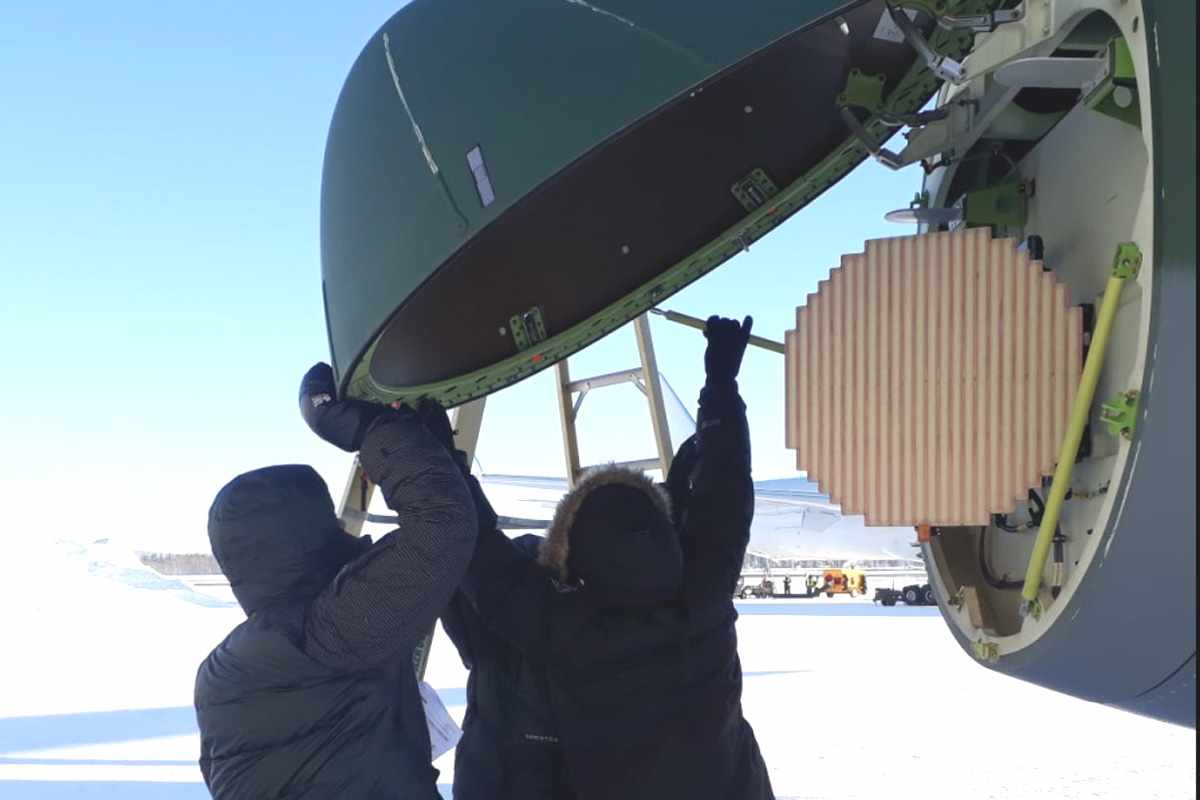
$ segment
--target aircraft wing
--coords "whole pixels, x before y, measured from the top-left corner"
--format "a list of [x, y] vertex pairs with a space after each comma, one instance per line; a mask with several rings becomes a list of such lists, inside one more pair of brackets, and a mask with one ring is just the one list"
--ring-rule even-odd
[[[917, 561], [916, 550], [911, 546], [916, 534], [911, 528], [867, 527], [863, 518], [844, 516], [814, 484], [802, 478], [756, 482], [755, 514], [748, 553], [771, 560], [870, 561]], [[506, 531], [538, 531], [548, 526], [558, 502], [566, 491], [566, 481], [561, 478], [530, 476], [483, 475], [481, 482]]]
[[484, 475], [479, 478], [484, 491], [500, 519], [500, 529], [516, 533], [539, 532], [548, 527], [558, 503], [567, 490], [566, 479], [548, 477], [495, 475]]

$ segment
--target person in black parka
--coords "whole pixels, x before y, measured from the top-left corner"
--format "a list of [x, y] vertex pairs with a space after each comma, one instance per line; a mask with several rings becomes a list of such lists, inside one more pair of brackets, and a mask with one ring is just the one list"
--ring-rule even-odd
[[[442, 615], [441, 622], [469, 673], [467, 688], [467, 704], [455, 756], [453, 796], [456, 800], [575, 800], [575, 795], [569, 786], [557, 730], [551, 715], [545, 666], [531, 661], [523, 652], [489, 629], [464, 595], [457, 591]], [[481, 536], [497, 532], [499, 520], [477, 479], [471, 475], [466, 454], [454, 448], [453, 432], [446, 428], [439, 437], [457, 461], [473, 497]], [[542, 537], [530, 534], [511, 539], [514, 550], [534, 565]]]
[[501, 532], [482, 530], [462, 591], [487, 626], [545, 668], [550, 700], [571, 785], [580, 800], [660, 800], [673, 797], [721, 800], [773, 800], [766, 766], [741, 707], [742, 674], [737, 652], [733, 595], [748, 541], [754, 503], [746, 414], [735, 381], [752, 325], [713, 317], [707, 322], [706, 383], [701, 393], [697, 434], [682, 447], [663, 490], [643, 475], [613, 466], [588, 473], [561, 502], [539, 554], [540, 565], [530, 563]]
[[[465, 667], [470, 670], [467, 687], [467, 705], [455, 758], [453, 797], [458, 800], [573, 800], [576, 796], [569, 784], [556, 726], [550, 713], [549, 690], [545, 669], [488, 628], [463, 594], [457, 593], [442, 616], [442, 626], [455, 645]], [[529, 534], [512, 539], [515, 550], [533, 564], [543, 537]]]
[[364, 469], [402, 520], [402, 527], [372, 544], [368, 538], [355, 539], [341, 528], [325, 483], [309, 466], [275, 466], [240, 475], [219, 491], [208, 516], [212, 551], [248, 617], [203, 662], [196, 677], [195, 702], [201, 738], [200, 767], [208, 789], [217, 800], [267, 800], [275, 798], [402, 798], [406, 800], [438, 800], [437, 771], [431, 765], [431, 745], [412, 657], [414, 647], [428, 631], [462, 578], [475, 546], [477, 522], [471, 497], [457, 464], [415, 413], [352, 400], [335, 400], [332, 371], [319, 364], [302, 381], [301, 412], [318, 435], [348, 451], [358, 451]]

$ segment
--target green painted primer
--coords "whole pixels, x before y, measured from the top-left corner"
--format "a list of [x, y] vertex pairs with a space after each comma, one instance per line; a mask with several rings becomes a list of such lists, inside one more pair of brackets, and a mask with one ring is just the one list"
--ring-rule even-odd
[[883, 88], [886, 78], [885, 74], [868, 75], [855, 68], [850, 70], [845, 88], [838, 98], [838, 104], [842, 106], [863, 108], [873, 113], [877, 113], [883, 105]]
[[1141, 124], [1140, 102], [1132, 56], [1127, 43], [1122, 36], [1112, 40], [1108, 45], [1109, 75], [1083, 100], [1087, 108], [1106, 115], [1125, 123], [1140, 128]]
[[1136, 428], [1139, 405], [1139, 394], [1135, 389], [1119, 394], [1101, 406], [1101, 419], [1105, 424], [1109, 432], [1114, 438], [1118, 437], [1127, 439], [1131, 439]]
[[517, 351], [524, 351], [546, 339], [546, 332], [541, 309], [537, 306], [524, 313], [519, 315], [513, 315], [509, 320], [509, 328]]
[[1026, 221], [1027, 213], [1026, 191], [1022, 182], [1013, 181], [969, 192], [965, 198], [964, 218], [967, 226], [1023, 227]]

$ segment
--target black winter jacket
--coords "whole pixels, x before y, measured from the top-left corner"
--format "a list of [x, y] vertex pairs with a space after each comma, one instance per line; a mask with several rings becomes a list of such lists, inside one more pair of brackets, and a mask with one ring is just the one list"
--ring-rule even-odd
[[[570, 800], [575, 797], [569, 786], [557, 730], [552, 718], [545, 670], [488, 628], [463, 594], [457, 593], [441, 618], [444, 629], [455, 645], [465, 666], [470, 670], [467, 687], [467, 705], [460, 739], [456, 750], [453, 791], [455, 800]], [[512, 539], [514, 548], [533, 563], [542, 537], [527, 535]]]
[[359, 455], [366, 472], [379, 485], [389, 507], [401, 515], [401, 527], [367, 549], [340, 530], [326, 487], [310, 468], [270, 468], [241, 476], [220, 492], [209, 516], [214, 552], [248, 616], [203, 662], [196, 677], [195, 703], [201, 736], [200, 768], [216, 800], [267, 800], [271, 798], [395, 798], [429, 800], [439, 798], [429, 739], [412, 660], [413, 647], [429, 629], [463, 575], [475, 543], [477, 524], [469, 492], [454, 461], [414, 417], [389, 414], [372, 424]]
[[774, 796], [753, 732], [741, 713], [742, 672], [737, 653], [733, 594], [748, 541], [754, 502], [746, 411], [733, 383], [706, 387], [701, 394], [698, 432], [682, 467], [688, 474], [668, 480], [683, 557], [683, 584], [675, 602], [650, 608], [616, 607], [589, 597], [588, 586], [575, 587], [548, 580], [542, 568], [527, 561], [501, 533], [482, 533], [463, 590], [486, 624], [534, 660], [546, 663], [553, 715], [558, 725], [571, 783], [581, 800], [659, 800], [676, 797], [700, 800], [769, 800]]

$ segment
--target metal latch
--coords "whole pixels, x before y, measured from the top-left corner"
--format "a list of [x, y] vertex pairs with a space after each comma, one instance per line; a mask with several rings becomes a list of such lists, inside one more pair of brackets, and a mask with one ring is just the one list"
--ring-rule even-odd
[[515, 344], [518, 351], [523, 351], [547, 339], [541, 308], [536, 306], [527, 311], [510, 317], [509, 322], [509, 328]]
[[981, 639], [974, 642], [972, 646], [973, 655], [979, 660], [990, 663], [994, 663], [999, 661], [999, 651], [998, 646], [993, 642], [989, 642]]
[[753, 211], [765, 204], [768, 199], [778, 193], [778, 187], [761, 168], [755, 168], [744, 178], [731, 186], [731, 192], [748, 212]]
[[1111, 436], [1131, 439], [1136, 428], [1137, 416], [1139, 408], [1139, 393], [1136, 389], [1119, 394], [1101, 405], [1100, 419], [1104, 422]]

